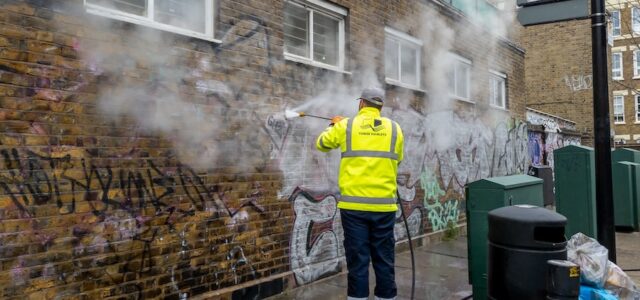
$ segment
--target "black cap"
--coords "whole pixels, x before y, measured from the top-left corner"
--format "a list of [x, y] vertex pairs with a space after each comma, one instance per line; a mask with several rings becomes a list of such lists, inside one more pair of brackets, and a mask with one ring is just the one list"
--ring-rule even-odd
[[382, 106], [384, 102], [385, 98], [385, 91], [379, 88], [373, 87], [369, 88], [365, 88], [362, 92], [361, 97], [358, 99], [363, 99], [371, 103]]

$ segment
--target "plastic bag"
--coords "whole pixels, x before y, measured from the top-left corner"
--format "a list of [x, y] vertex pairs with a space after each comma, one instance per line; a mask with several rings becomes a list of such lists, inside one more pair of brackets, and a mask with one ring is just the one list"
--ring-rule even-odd
[[580, 285], [580, 295], [579, 300], [619, 300], [614, 294], [609, 291], [604, 289], [600, 289], [584, 285]]
[[605, 289], [610, 290], [618, 299], [627, 300], [640, 300], [640, 291], [632, 280], [620, 267], [613, 263], [609, 261], [608, 274], [607, 279], [605, 283]]
[[581, 282], [600, 288], [603, 288], [608, 275], [608, 250], [594, 239], [587, 236], [581, 233], [577, 233], [568, 241], [567, 248], [568, 260], [580, 266], [581, 272]]

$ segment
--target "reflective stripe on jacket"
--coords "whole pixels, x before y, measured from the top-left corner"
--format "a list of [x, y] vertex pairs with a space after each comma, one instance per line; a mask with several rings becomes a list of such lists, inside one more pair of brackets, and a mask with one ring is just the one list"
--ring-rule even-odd
[[342, 194], [337, 208], [354, 210], [378, 212], [389, 212], [397, 210], [396, 199], [398, 163], [403, 159], [403, 136], [400, 126], [392, 120], [380, 116], [379, 110], [369, 107], [363, 107], [356, 117], [342, 120], [333, 126], [326, 129], [318, 138], [316, 144], [317, 149], [324, 152], [340, 147], [342, 154], [339, 175], [339, 187]]

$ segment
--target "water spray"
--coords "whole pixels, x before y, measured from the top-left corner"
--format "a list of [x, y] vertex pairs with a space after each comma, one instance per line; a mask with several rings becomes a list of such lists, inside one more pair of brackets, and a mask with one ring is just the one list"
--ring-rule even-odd
[[286, 110], [285, 113], [285, 118], [287, 119], [291, 119], [301, 117], [310, 117], [327, 120], [332, 120], [331, 118], [320, 116], [308, 114], [304, 112], [297, 112], [290, 110]]

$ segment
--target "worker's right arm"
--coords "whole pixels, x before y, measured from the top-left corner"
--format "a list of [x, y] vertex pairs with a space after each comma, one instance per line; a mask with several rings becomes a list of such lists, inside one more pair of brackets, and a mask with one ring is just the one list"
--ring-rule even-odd
[[319, 151], [326, 152], [341, 146], [345, 139], [347, 119], [343, 119], [332, 126], [327, 127], [318, 137], [316, 143], [316, 147]]

